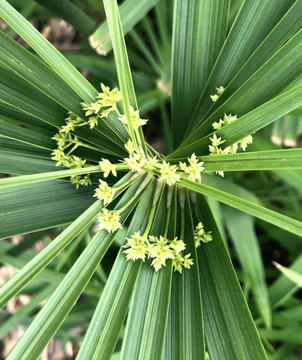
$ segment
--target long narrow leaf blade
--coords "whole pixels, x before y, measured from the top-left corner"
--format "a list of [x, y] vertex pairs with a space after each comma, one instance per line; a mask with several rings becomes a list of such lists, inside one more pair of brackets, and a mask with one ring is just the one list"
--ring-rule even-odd
[[206, 342], [211, 360], [231, 359], [238, 360], [244, 359], [251, 360], [267, 359], [267, 357], [244, 297], [224, 244], [206, 201], [204, 197], [198, 196], [197, 206], [204, 222], [209, 230], [213, 231], [213, 241], [208, 244], [202, 245], [198, 250], [198, 256], [200, 272], [201, 290], [203, 301]]

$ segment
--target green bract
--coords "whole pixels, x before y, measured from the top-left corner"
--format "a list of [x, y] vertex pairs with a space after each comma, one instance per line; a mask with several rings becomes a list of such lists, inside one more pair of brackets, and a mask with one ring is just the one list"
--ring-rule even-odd
[[[299, 240], [302, 233], [300, 206], [302, 178], [302, 149], [281, 149], [269, 140], [270, 123], [279, 124], [283, 117], [293, 117], [295, 128], [287, 126], [295, 140], [286, 143], [296, 145], [299, 141], [302, 99], [302, 16], [302, 0], [191, 0], [125, 1], [119, 8], [116, 0], [103, 0], [106, 19], [100, 26], [73, 3], [66, 0], [64, 8], [56, 1], [36, 1], [65, 19], [87, 36], [98, 54], [108, 54], [112, 48], [114, 59], [88, 54], [62, 54], [43, 37], [26, 19], [5, 0], [0, 0], [0, 15], [11, 29], [0, 33], [0, 172], [15, 175], [0, 180], [0, 239], [31, 233], [17, 247], [6, 241], [0, 242], [0, 261], [21, 270], [0, 288], [0, 303], [2, 308], [21, 291], [32, 295], [30, 303], [14, 316], [5, 315], [0, 332], [3, 337], [19, 322], [26, 328], [24, 335], [8, 356], [8, 360], [36, 360], [54, 336], [80, 343], [77, 359], [168, 360], [184, 359], [243, 360], [281, 359], [291, 355], [301, 342], [301, 325], [293, 314], [301, 314], [301, 299], [290, 299], [296, 286], [283, 276], [267, 287], [254, 221], [261, 230], [262, 243], [273, 237], [296, 259], [292, 269], [282, 268], [287, 277], [300, 284], [299, 273], [302, 269]], [[146, 141], [144, 127], [162, 128], [164, 149], [158, 150]], [[278, 331], [285, 328], [286, 318], [292, 321], [290, 342], [277, 346], [286, 336]], [[97, 90], [73, 65], [86, 70], [102, 84]], [[274, 197], [274, 190], [280, 191], [283, 180], [292, 202]], [[37, 254], [31, 247], [42, 234], [47, 245]], [[20, 45], [9, 36], [14, 31], [31, 47], [31, 51]], [[270, 170], [251, 177], [257, 186], [239, 171]], [[295, 309], [276, 320], [276, 315], [284, 304]], [[239, 260], [241, 270], [236, 274], [229, 254]], [[74, 326], [81, 326], [80, 334], [68, 333]], [[129, 47], [129, 59], [124, 37], [128, 31]], [[226, 233], [232, 240], [233, 246], [229, 252]], [[272, 135], [276, 139], [278, 135], [274, 124]], [[244, 294], [237, 278], [237, 274], [244, 287]], [[83, 304], [77, 301], [83, 293]]]

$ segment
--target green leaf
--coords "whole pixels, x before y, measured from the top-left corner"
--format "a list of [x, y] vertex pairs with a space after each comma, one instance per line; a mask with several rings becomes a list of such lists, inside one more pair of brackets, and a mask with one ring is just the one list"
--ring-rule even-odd
[[38, 90], [32, 85], [26, 82], [15, 73], [6, 67], [2, 67], [0, 63], [0, 72], [1, 80], [0, 91], [1, 101], [5, 102], [17, 108], [35, 116], [51, 124], [51, 125], [59, 127], [63, 124], [63, 118], [66, 117], [66, 110], [54, 101]]
[[[134, 262], [130, 261], [126, 261], [126, 257], [122, 249], [120, 249], [97, 307], [85, 336], [83, 343], [77, 356], [79, 360], [102, 359], [109, 359], [114, 349], [120, 330], [129, 307], [130, 297], [138, 274], [140, 270], [141, 264], [139, 261]], [[143, 195], [134, 214], [126, 235], [129, 236], [140, 229], [144, 229], [147, 224], [152, 202], [152, 198], [154, 190], [154, 182], [146, 190]]]
[[80, 295], [83, 291], [114, 238], [115, 233], [109, 235], [105, 229], [97, 233], [60, 284], [26, 331], [22, 338], [14, 348], [7, 359], [31, 360], [33, 358], [38, 358], [47, 344], [53, 336], [58, 328], [62, 323]]
[[179, 209], [183, 222], [180, 227], [184, 227], [184, 237], [180, 239], [185, 241], [186, 247], [185, 254], [190, 253], [193, 260], [194, 264], [189, 270], [184, 269], [182, 274], [174, 273], [172, 283], [171, 295], [169, 313], [164, 359], [170, 360], [193, 359], [199, 360], [204, 359], [205, 353], [204, 335], [201, 298], [198, 260], [196, 252], [193, 232], [194, 226], [189, 201], [187, 201], [185, 210]]
[[[41, 102], [34, 100], [30, 97], [22, 95], [21, 91], [16, 91], [4, 85], [0, 84], [0, 96], [2, 101], [12, 106], [49, 124], [55, 126], [59, 126], [63, 124], [63, 119], [66, 115], [65, 111], [57, 112], [51, 107], [52, 103], [50, 100], [49, 105], [45, 106]], [[25, 86], [23, 90], [30, 92]]]
[[[287, 300], [298, 290], [298, 286], [296, 285], [286, 277], [283, 274], [277, 278], [274, 283], [271, 284], [269, 291], [271, 303], [273, 307], [283, 306], [281, 305]], [[292, 264], [290, 269], [296, 272], [302, 272], [302, 255], [300, 255]]]
[[290, 280], [296, 284], [300, 287], [302, 287], [302, 274], [299, 273], [291, 269], [285, 267], [275, 262], [272, 263], [276, 266], [276, 268], [279, 270]]
[[[2, 114], [0, 116], [0, 134], [6, 137], [13, 139], [45, 149], [52, 150], [55, 146], [55, 142], [51, 138], [54, 134], [53, 127], [47, 124], [43, 124], [41, 121], [29, 116], [27, 119], [27, 114], [24, 113], [23, 117], [20, 111], [18, 115], [12, 111], [10, 117]], [[0, 109], [2, 104], [0, 101]], [[2, 143], [2, 136], [1, 141]]]
[[[125, 35], [154, 7], [158, 0], [141, 0], [138, 2], [135, 0], [125, 0], [119, 8], [119, 10], [123, 32]], [[98, 54], [103, 55], [107, 55], [112, 48], [112, 44], [107, 22], [105, 20], [98, 28], [89, 38], [91, 46], [95, 49]]]
[[4, 21], [14, 29], [48, 64], [82, 99], [88, 103], [94, 100], [95, 95], [97, 94], [96, 91], [90, 83], [70, 64], [58, 50], [52, 45], [28, 22], [5, 0], [0, 0], [0, 14]]
[[[223, 144], [223, 148], [233, 144], [246, 136], [255, 132], [302, 105], [302, 82], [298, 81], [296, 85], [285, 91], [271, 100], [258, 107], [241, 117], [236, 121], [228, 125], [217, 131], [216, 130], [217, 137], [221, 137], [226, 140]], [[197, 154], [208, 153], [208, 147], [211, 143], [209, 138], [213, 134], [210, 134], [198, 140], [190, 142], [190, 137], [186, 140], [187, 146], [183, 145], [167, 157], [168, 160], [190, 155], [195, 151]]]
[[277, 7], [274, 3], [260, 0], [254, 1], [244, 1], [236, 18], [231, 28], [227, 38], [212, 70], [206, 86], [201, 94], [200, 99], [195, 111], [192, 122], [194, 124], [200, 120], [212, 104], [211, 95], [216, 93], [216, 87], [225, 86], [230, 82], [261, 43], [276, 25], [292, 5], [294, 0], [284, 2], [280, 2]]
[[[292, 169], [288, 169], [285, 171], [279, 171], [275, 170], [274, 173], [287, 184], [295, 188], [298, 192], [302, 194], [302, 190], [301, 186], [302, 180], [302, 171], [300, 170]], [[274, 144], [268, 139], [262, 135], [261, 136], [260, 134], [255, 136], [255, 140], [253, 144], [249, 146], [251, 147], [253, 151], [264, 150], [279, 150], [280, 148]]]
[[258, 242], [255, 232], [253, 218], [248, 215], [231, 208], [224, 208], [224, 213], [225, 223], [235, 246], [236, 252], [244, 272], [245, 283], [250, 286], [261, 314], [267, 327], [271, 328], [272, 318], [267, 286], [265, 280], [265, 273]]
[[143, 129], [139, 128], [139, 136], [136, 140], [133, 129], [130, 113], [130, 106], [137, 110], [137, 103], [128, 58], [119, 14], [116, 0], [104, 0], [104, 4], [110, 35], [112, 41], [117, 71], [122, 98], [123, 107], [127, 122], [129, 134], [133, 142], [137, 140], [139, 145], [141, 145], [145, 151], [145, 143], [142, 130]]
[[61, 1], [51, 0], [35, 0], [35, 2], [43, 6], [52, 12], [56, 15], [72, 25], [76, 29], [86, 35], [90, 35], [96, 27], [97, 23], [93, 19], [87, 15], [77, 6], [68, 0]]
[[240, 117], [276, 96], [285, 88], [290, 84], [294, 82], [301, 72], [302, 68], [302, 61], [299, 55], [302, 50], [302, 29], [294, 37], [287, 42], [283, 47], [262, 66], [240, 87], [240, 85], [235, 89], [233, 93], [228, 92], [227, 95], [222, 94], [218, 100], [221, 106], [216, 105], [217, 109], [210, 116], [206, 116], [205, 119], [190, 137], [191, 141], [196, 140], [201, 136], [212, 131], [212, 124], [222, 118], [224, 114], [235, 114]]
[[[169, 295], [171, 285], [172, 273], [172, 262], [169, 261], [166, 267], [157, 272], [151, 266], [151, 262], [149, 259], [145, 264], [143, 262], [131, 301], [130, 308], [121, 353], [121, 358], [129, 360], [133, 358], [142, 359], [162, 359], [162, 355], [165, 335], [167, 317], [168, 313]], [[166, 197], [167, 198], [165, 189], [160, 194], [159, 201], [155, 208], [155, 213], [150, 233], [156, 236], [163, 233], [165, 228], [165, 211], [167, 207]]]
[[35, 312], [35, 311], [39, 306], [39, 304], [51, 295], [54, 291], [56, 287], [54, 286], [47, 286], [31, 299], [29, 303], [25, 305], [20, 309], [13, 315], [7, 320], [2, 323], [1, 326], [0, 333], [0, 337], [3, 338], [15, 327], [20, 324], [23, 319], [31, 314]]
[[[8, 255], [9, 250], [5, 251], [6, 245], [7, 243], [1, 240], [0, 245], [1, 252], [0, 255], [0, 261], [5, 264], [9, 265], [19, 270], [26, 266], [37, 254], [35, 251], [31, 251], [27, 250], [21, 254], [10, 256], [12, 255]], [[31, 285], [36, 286], [39, 290], [42, 282], [43, 286], [46, 284], [54, 285], [56, 288], [60, 282], [64, 279], [65, 274], [57, 271], [50, 268], [46, 268], [38, 274], [36, 278], [32, 280]], [[85, 290], [85, 294], [98, 298], [101, 292], [102, 286], [97, 288], [92, 284], [88, 284]], [[22, 291], [26, 292], [26, 288]], [[26, 237], [26, 242], [28, 239]]]
[[126, 332], [121, 353], [121, 358], [129, 360], [134, 358], [139, 359], [151, 359], [158, 360], [162, 359], [162, 354], [164, 342], [164, 336], [166, 328], [166, 321], [168, 313], [169, 299], [169, 293], [171, 285], [172, 273], [172, 263], [170, 260], [166, 267], [156, 273], [149, 263], [143, 264], [135, 289], [130, 307], [129, 316], [127, 323]]
[[226, 36], [228, 14], [229, 8], [229, 0], [216, 0], [212, 1], [194, 0], [176, 0], [174, 3], [174, 17], [172, 47], [172, 117], [174, 145], [178, 146], [182, 139], [208, 77], [210, 71], [214, 63]]
[[19, 44], [0, 31], [0, 61], [3, 66], [10, 69], [23, 79], [64, 107], [80, 116], [82, 115], [80, 104], [81, 99], [73, 89], [73, 87], [68, 86], [61, 77], [39, 58], [27, 50]]
[[79, 169], [74, 169], [62, 170], [50, 172], [46, 172], [38, 174], [10, 177], [11, 178], [0, 179], [0, 188], [13, 187], [20, 186], [26, 184], [31, 184], [33, 183], [56, 179], [77, 175], [101, 172], [100, 166], [89, 166]]
[[205, 172], [216, 171], [240, 171], [263, 170], [279, 170], [302, 169], [302, 149], [287, 149], [285, 150], [259, 151], [224, 155], [216, 155], [199, 157], [200, 160], [204, 162]]
[[[113, 60], [95, 55], [81, 54], [66, 52], [62, 53], [73, 65], [79, 69], [84, 69], [88, 71], [92, 74], [99, 78], [105, 83], [112, 87], [116, 86], [117, 80], [118, 82], [116, 68]], [[154, 87], [154, 83], [150, 77], [140, 72], [132, 72], [134, 86], [137, 91], [144, 91], [149, 90]]]
[[20, 186], [17, 188], [3, 188], [1, 191], [1, 200], [0, 221], [2, 225], [0, 231], [0, 239], [6, 238], [17, 235], [49, 228], [69, 223], [75, 219], [93, 203], [93, 187], [87, 187], [78, 189], [68, 181], [53, 180], [43, 184], [28, 184]]
[[225, 204], [247, 213], [261, 219], [266, 221], [288, 231], [301, 236], [302, 222], [291, 218], [261, 206], [255, 203], [246, 200], [242, 198], [214, 188], [206, 185], [197, 183], [185, 178], [181, 178], [179, 184], [187, 188], [203, 195], [212, 197], [217, 200]]
[[246, 81], [274, 55], [286, 42], [289, 39], [298, 31], [302, 24], [302, 20], [299, 15], [302, 9], [302, 2], [298, 0], [293, 5], [263, 41], [236, 75], [234, 79], [229, 83], [223, 93], [213, 105], [210, 110], [211, 113], [216, 109], [238, 89], [240, 88], [242, 84]]
[[[0, 309], [27, 284], [53, 260], [68, 244], [78, 234], [93, 220], [102, 207], [101, 201], [97, 201], [82, 214], [54, 240], [22, 269], [9, 281], [0, 288]], [[31, 211], [28, 215], [32, 216]], [[46, 200], [42, 201], [47, 204]], [[18, 217], [18, 221], [20, 221], [20, 217]], [[68, 208], [72, 210], [72, 207]]]
[[198, 251], [198, 256], [199, 270], [205, 327], [206, 343], [211, 360], [231, 359], [246, 360], [252, 360], [267, 359], [267, 357], [258, 334], [241, 289], [229, 257], [214, 220], [211, 214], [210, 209], [204, 197], [198, 196], [197, 206], [200, 218], [206, 226], [206, 231], [211, 230], [213, 233], [213, 241], [207, 244], [202, 244]]

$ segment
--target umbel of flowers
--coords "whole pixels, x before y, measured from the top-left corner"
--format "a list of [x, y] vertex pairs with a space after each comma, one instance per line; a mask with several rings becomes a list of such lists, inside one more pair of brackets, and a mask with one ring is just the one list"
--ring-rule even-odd
[[[104, 179], [99, 179], [99, 185], [96, 189], [94, 196], [103, 201], [104, 207], [98, 215], [99, 228], [112, 233], [122, 228], [121, 215], [133, 201], [133, 198], [121, 208], [112, 210], [108, 208], [112, 201], [118, 196], [138, 177], [145, 177], [134, 197], [143, 190], [152, 179], [157, 181], [160, 189], [163, 185], [174, 188], [181, 179], [185, 178], [191, 181], [201, 183], [204, 169], [204, 163], [198, 159], [195, 153], [188, 157], [187, 161], [171, 164], [163, 159], [161, 155], [147, 148], [142, 137], [141, 127], [146, 124], [147, 120], [140, 117], [139, 111], [130, 106], [126, 115], [121, 113], [118, 105], [122, 98], [120, 92], [116, 89], [111, 90], [101, 83], [102, 92], [98, 94], [96, 101], [90, 104], [82, 103], [82, 108], [85, 114], [82, 118], [72, 113], [65, 119], [65, 123], [53, 138], [57, 142], [57, 147], [52, 154], [52, 159], [56, 161], [58, 165], [63, 165], [72, 169], [80, 169], [90, 165], [85, 161], [72, 153], [80, 146], [92, 148], [91, 146], [81, 141], [73, 133], [77, 127], [88, 126], [92, 129], [98, 125], [99, 121], [106, 120], [111, 112], [115, 112], [119, 120], [127, 130], [129, 137], [124, 146], [128, 155], [117, 163], [113, 163], [106, 158], [102, 158], [98, 165], [105, 179], [110, 175], [117, 177], [119, 171], [127, 170], [132, 173], [132, 177], [120, 186], [110, 186]], [[166, 261], [171, 260], [174, 271], [182, 272], [183, 268], [189, 268], [194, 264], [190, 254], [184, 254], [186, 247], [184, 241], [175, 237], [172, 241], [165, 236], [155, 236], [148, 234], [151, 226], [147, 226], [147, 230], [142, 234], [138, 231], [128, 238], [124, 247], [127, 260], [133, 261], [151, 259], [151, 265], [157, 271], [166, 265]], [[250, 135], [236, 143], [223, 149], [220, 146], [225, 142], [214, 133], [210, 140], [209, 151], [211, 155], [215, 155], [235, 153], [240, 148], [244, 151], [252, 139]], [[195, 246], [212, 241], [211, 231], [205, 231], [203, 223], [199, 222], [196, 227], [194, 233]], [[237, 115], [225, 114], [223, 118], [212, 124], [215, 131], [237, 120]], [[91, 184], [90, 174], [72, 176], [70, 180], [78, 186]], [[216, 94], [210, 97], [215, 102], [223, 91], [224, 87], [219, 87]], [[153, 203], [158, 200], [159, 194], [155, 192]], [[218, 172], [222, 177], [224, 172]], [[150, 218], [149, 223], [154, 219]]]

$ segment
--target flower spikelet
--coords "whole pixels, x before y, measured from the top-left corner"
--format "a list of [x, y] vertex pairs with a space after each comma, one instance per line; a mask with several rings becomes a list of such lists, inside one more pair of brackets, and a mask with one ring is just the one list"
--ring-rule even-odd
[[125, 145], [124, 143], [125, 148], [129, 154], [130, 156], [135, 152], [135, 148], [133, 143], [131, 139], [129, 139]]
[[141, 174], [145, 172], [144, 166], [145, 166], [147, 161], [143, 152], [137, 153], [138, 152], [134, 152], [132, 155], [127, 158], [124, 159], [125, 162], [133, 172], [137, 172], [137, 173]]
[[201, 244], [201, 242], [206, 243], [207, 243], [213, 240], [211, 233], [212, 233], [211, 231], [207, 232], [205, 232], [203, 223], [201, 222], [199, 222], [196, 227], [194, 231], [194, 235], [195, 245], [196, 248], [200, 246]]
[[166, 260], [169, 259], [174, 259], [175, 255], [174, 256], [174, 252], [170, 247], [167, 239], [166, 239], [162, 236], [158, 237], [150, 236], [150, 240], [155, 243], [150, 246], [149, 247], [148, 252], [148, 256], [152, 258], [153, 258], [153, 260], [151, 264], [154, 268], [156, 272], [163, 266], [166, 266]]
[[116, 211], [112, 211], [105, 208], [104, 207], [100, 213], [99, 213], [98, 217], [99, 225], [99, 229], [104, 229], [108, 231], [109, 232], [113, 232], [117, 230], [122, 228], [122, 226], [120, 222], [120, 217], [118, 212]]
[[117, 102], [118, 102], [122, 99], [120, 91], [116, 88], [115, 87], [112, 91], [108, 86], [105, 86], [102, 82], [101, 85], [102, 92], [98, 94], [99, 101], [103, 108], [104, 107], [109, 107], [109, 108], [111, 111], [116, 110]]
[[105, 205], [110, 203], [113, 199], [115, 194], [115, 190], [111, 187], [108, 184], [108, 183], [102, 180], [99, 180], [100, 184], [98, 188], [95, 191], [95, 192], [94, 196], [101, 200], [103, 200], [104, 204]]
[[169, 163], [165, 161], [162, 162], [160, 169], [160, 178], [166, 182], [168, 186], [174, 185], [180, 178], [180, 177], [177, 173], [177, 167], [176, 165], [172, 165]]
[[147, 157], [147, 158], [144, 168], [149, 171], [150, 171], [154, 170], [157, 164], [158, 164], [158, 160], [156, 156], [152, 157]]
[[221, 87], [216, 88], [216, 92], [217, 90], [216, 94], [210, 96], [210, 97], [213, 102], [216, 102], [221, 94], [222, 94], [225, 89], [223, 86], [219, 86]]
[[103, 175], [106, 179], [110, 173], [111, 172], [113, 176], [117, 177], [116, 165], [113, 164], [107, 159], [102, 158], [102, 161], [98, 163], [100, 167], [102, 172], [103, 172]]
[[126, 260], [130, 260], [134, 261], [140, 259], [144, 261], [145, 261], [146, 255], [148, 251], [148, 247], [149, 243], [147, 236], [141, 235], [140, 236], [140, 231], [133, 233], [135, 234], [131, 236], [132, 237], [127, 239], [127, 242], [123, 247], [127, 249], [123, 251], [126, 255]]
[[204, 169], [205, 168], [201, 165], [205, 164], [202, 162], [198, 162], [198, 161], [194, 152], [189, 159], [188, 157], [189, 167], [187, 164], [183, 163], [180, 162], [180, 167], [187, 175], [188, 173], [188, 178], [193, 181], [196, 181], [201, 182], [201, 174]]
[[[131, 105], [130, 107], [130, 114], [132, 126], [134, 130], [136, 130], [140, 127], [146, 124], [148, 120], [140, 118], [139, 111], [134, 109]], [[126, 124], [127, 124], [127, 120], [126, 115], [121, 115], [119, 118], [120, 121]]]

